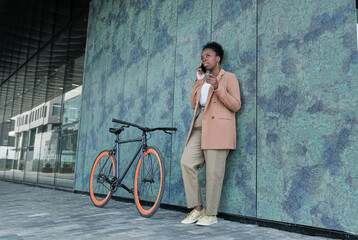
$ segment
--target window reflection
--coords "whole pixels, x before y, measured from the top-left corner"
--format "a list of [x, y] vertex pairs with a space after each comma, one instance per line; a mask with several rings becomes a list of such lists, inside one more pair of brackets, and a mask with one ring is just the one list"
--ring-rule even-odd
[[1, 140], [0, 165], [1, 177], [22, 181], [46, 184], [68, 187], [73, 187], [74, 175], [76, 160], [77, 142], [81, 104], [81, 99], [82, 85], [72, 90], [47, 102], [41, 104], [28, 111], [19, 114], [3, 124], [8, 124], [1, 129], [8, 129], [5, 133], [3, 132]]
[[80, 111], [81, 103], [81, 99], [82, 85], [69, 92], [64, 95], [63, 107], [62, 120], [61, 137], [60, 146], [60, 161], [58, 170], [57, 170], [55, 182], [57, 186], [58, 185], [64, 186], [73, 185], [75, 164], [76, 160], [77, 143], [79, 123]]
[[11, 170], [14, 163], [15, 155], [15, 137], [13, 131], [13, 130], [15, 126], [15, 121], [13, 118], [1, 123], [0, 124], [0, 177], [4, 177], [5, 174], [12, 177], [12, 172]]
[[60, 114], [61, 105], [57, 103], [55, 103], [54, 105], [53, 103], [52, 110], [52, 116], [59, 116]]

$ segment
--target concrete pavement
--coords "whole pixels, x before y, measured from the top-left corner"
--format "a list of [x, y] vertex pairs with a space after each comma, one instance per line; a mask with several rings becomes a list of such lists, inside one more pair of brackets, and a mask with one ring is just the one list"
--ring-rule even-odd
[[210, 239], [279, 240], [322, 240], [327, 238], [309, 236], [262, 227], [225, 220], [220, 218], [217, 224], [206, 227], [201, 227], [194, 224], [186, 225], [180, 223], [187, 213], [171, 210], [161, 209], [151, 218], [144, 218], [139, 215], [134, 204], [119, 201], [111, 200], [105, 208], [94, 207], [88, 195], [81, 194], [8, 182], [0, 180], [0, 204], [1, 208], [0, 219], [0, 239], [67, 239], [121, 239], [125, 240], [130, 239]]

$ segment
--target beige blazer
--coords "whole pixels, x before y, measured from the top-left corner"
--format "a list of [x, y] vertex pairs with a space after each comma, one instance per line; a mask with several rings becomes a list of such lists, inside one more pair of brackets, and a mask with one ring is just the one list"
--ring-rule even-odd
[[[236, 125], [235, 114], [241, 107], [240, 90], [238, 80], [235, 74], [224, 71], [222, 68], [218, 76], [218, 87], [215, 91], [211, 85], [203, 114], [202, 127], [202, 134], [201, 149], [236, 149]], [[194, 110], [194, 113], [189, 132], [185, 145], [187, 145], [189, 139], [194, 125], [194, 118], [199, 105], [201, 88], [205, 82], [202, 80], [195, 80], [190, 99], [191, 106]]]

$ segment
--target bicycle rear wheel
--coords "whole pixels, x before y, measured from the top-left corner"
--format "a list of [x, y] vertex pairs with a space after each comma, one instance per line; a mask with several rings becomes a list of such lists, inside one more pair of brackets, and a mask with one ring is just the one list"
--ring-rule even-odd
[[111, 183], [115, 176], [115, 165], [114, 161], [113, 156], [109, 154], [109, 151], [102, 151], [97, 157], [94, 163], [91, 171], [89, 188], [90, 190], [90, 196], [92, 201], [95, 206], [99, 207], [103, 207], [107, 204], [111, 197], [113, 192], [112, 190]]
[[162, 158], [158, 150], [152, 147], [150, 147], [144, 152], [143, 156], [144, 160], [140, 158], [136, 168], [134, 183], [134, 192], [135, 202], [138, 212], [144, 217], [151, 217], [157, 210], [160, 205], [163, 195], [165, 179], [164, 167], [164, 163], [162, 162]]

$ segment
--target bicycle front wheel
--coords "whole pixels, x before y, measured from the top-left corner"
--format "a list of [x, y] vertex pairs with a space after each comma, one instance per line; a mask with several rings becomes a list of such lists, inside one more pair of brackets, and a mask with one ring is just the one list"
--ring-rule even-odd
[[113, 192], [112, 190], [111, 183], [115, 176], [115, 165], [114, 161], [113, 156], [109, 154], [109, 151], [102, 151], [97, 157], [94, 163], [91, 171], [89, 188], [90, 190], [90, 196], [92, 201], [95, 206], [99, 207], [103, 207], [107, 204], [111, 197]]
[[144, 159], [140, 158], [136, 168], [134, 183], [134, 192], [135, 202], [138, 212], [144, 217], [151, 217], [157, 210], [160, 205], [163, 195], [165, 179], [164, 166], [161, 155], [158, 150], [152, 147], [150, 147], [144, 152], [143, 157]]

